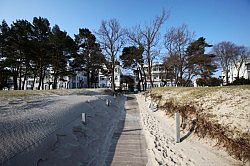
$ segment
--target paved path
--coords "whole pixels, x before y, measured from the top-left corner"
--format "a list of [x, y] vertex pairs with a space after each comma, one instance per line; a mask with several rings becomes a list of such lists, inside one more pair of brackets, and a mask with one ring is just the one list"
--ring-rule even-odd
[[129, 95], [125, 104], [126, 114], [126, 115], [125, 119], [120, 120], [118, 127], [115, 132], [112, 138], [112, 144], [109, 150], [108, 156], [106, 160], [106, 165], [119, 166], [144, 166], [147, 164], [146, 143], [145, 138], [143, 134], [140, 122], [140, 115], [139, 111], [138, 104], [134, 95]]

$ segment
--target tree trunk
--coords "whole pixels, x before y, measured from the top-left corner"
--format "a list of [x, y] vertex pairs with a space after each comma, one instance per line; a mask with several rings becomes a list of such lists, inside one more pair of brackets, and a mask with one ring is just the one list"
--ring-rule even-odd
[[52, 89], [57, 89], [57, 79], [58, 77], [56, 73], [55, 73], [53, 82]]
[[147, 87], [147, 83], [146, 74], [144, 68], [143, 68], [144, 82], [144, 91], [146, 91]]
[[42, 74], [43, 72], [42, 67], [40, 67], [39, 80], [38, 90], [40, 90], [42, 83]]
[[87, 71], [87, 87], [90, 88], [90, 72], [88, 68]]
[[43, 71], [42, 80], [42, 90], [44, 90], [44, 81], [46, 69], [44, 67]]
[[25, 70], [24, 79], [22, 85], [22, 90], [24, 90], [25, 84], [27, 77], [27, 71], [28, 71], [26, 66]]
[[2, 90], [4, 86], [3, 83], [4, 85], [3, 81], [4, 83], [3, 79], [4, 80], [3, 76], [4, 78], [3, 74], [3, 70], [2, 72], [0, 68], [0, 90]]
[[18, 89], [21, 90], [22, 86], [21, 87], [22, 83], [21, 71], [21, 67], [20, 69], [19, 76], [19, 82]]
[[183, 79], [182, 75], [183, 76], [182, 68], [179, 72], [180, 76], [179, 75], [180, 82], [180, 86], [184, 86], [183, 81], [182, 77]]
[[115, 56], [113, 52], [111, 58], [112, 60], [111, 64], [112, 62], [111, 69], [112, 70], [111, 73], [112, 71], [111, 78], [111, 88], [114, 93], [115, 91], [115, 82], [114, 78], [115, 66]]
[[226, 77], [226, 84], [230, 83], [229, 82], [228, 70], [227, 69], [225, 73]]
[[153, 87], [152, 73], [152, 64], [150, 56], [150, 50], [148, 50], [147, 53], [148, 69], [148, 74], [151, 86], [152, 89]]
[[142, 73], [140, 67], [138, 67], [138, 79], [139, 79], [138, 83], [138, 87], [137, 87], [139, 92], [140, 90], [141, 92], [141, 84], [142, 82], [143, 90], [144, 90], [143, 82]]
[[35, 86], [36, 75], [34, 75], [33, 81], [32, 90], [34, 90]]
[[15, 72], [13, 76], [13, 78], [14, 90], [18, 90], [17, 77], [17, 73]]
[[238, 68], [237, 71], [237, 79], [239, 79], [240, 68]]
[[[146, 89], [146, 85], [145, 87], [146, 83], [145, 79], [143, 81], [143, 75], [141, 74], [144, 74], [144, 78], [145, 76], [145, 71], [143, 65], [144, 64], [141, 64], [141, 68], [140, 73], [142, 85], [143, 91], [147, 90]], [[142, 73], [142, 72], [143, 72], [144, 73]]]
[[111, 87], [113, 92], [115, 92], [115, 87], [114, 74], [114, 70], [115, 66], [113, 64], [112, 70], [111, 83]]

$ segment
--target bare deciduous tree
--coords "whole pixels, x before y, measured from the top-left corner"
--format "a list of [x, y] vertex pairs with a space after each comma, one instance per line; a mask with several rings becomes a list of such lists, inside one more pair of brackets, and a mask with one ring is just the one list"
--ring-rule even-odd
[[236, 53], [232, 56], [231, 60], [233, 64], [237, 71], [237, 79], [239, 79], [239, 76], [240, 70], [243, 64], [248, 57], [250, 57], [250, 54], [248, 48], [244, 46], [237, 46], [236, 49]]
[[141, 30], [142, 35], [144, 39], [144, 47], [146, 56], [146, 60], [148, 65], [148, 74], [151, 86], [152, 87], [153, 87], [152, 72], [152, 64], [153, 60], [158, 53], [158, 51], [154, 48], [156, 48], [158, 44], [160, 39], [160, 35], [159, 31], [161, 27], [167, 19], [169, 17], [169, 13], [166, 13], [164, 9], [161, 14], [162, 15], [157, 16], [147, 25]]
[[[139, 25], [127, 31], [128, 37], [131, 41], [135, 43], [141, 47], [143, 47], [145, 52], [144, 54], [145, 56], [145, 60], [148, 65], [148, 74], [151, 86], [152, 88], [153, 86], [152, 73], [152, 63], [154, 59], [159, 53], [160, 52], [156, 49], [160, 40], [160, 34], [159, 32], [161, 27], [167, 19], [169, 16], [169, 12], [166, 12], [164, 9], [161, 14], [159, 16], [155, 16], [155, 18], [150, 22], [144, 26], [143, 27]], [[144, 73], [144, 77], [146, 80], [146, 78]]]
[[121, 48], [124, 44], [124, 31], [121, 27], [117, 19], [111, 19], [106, 21], [107, 20], [102, 21], [101, 25], [97, 33], [98, 37], [99, 37], [99, 41], [101, 45], [107, 60], [111, 64], [107, 65], [112, 74], [111, 79], [111, 86], [113, 91], [115, 91], [114, 72], [117, 55]]
[[186, 25], [183, 25], [179, 27], [171, 27], [166, 33], [164, 37], [164, 45], [168, 52], [168, 56], [174, 57], [175, 61], [171, 61], [174, 63], [175, 67], [176, 76], [175, 79], [175, 83], [177, 83], [179, 79], [182, 80], [184, 76], [185, 72], [185, 71], [187, 68], [187, 55], [185, 51], [188, 46], [193, 40], [194, 32], [190, 32], [187, 27]]
[[231, 42], [223, 41], [213, 46], [212, 52], [216, 55], [217, 59], [217, 60], [220, 64], [220, 65], [223, 70], [225, 74], [226, 80], [226, 84], [228, 84], [229, 76], [228, 77], [229, 69], [232, 57], [236, 54], [236, 46], [235, 44]]
[[219, 61], [220, 65], [223, 70], [225, 74], [226, 80], [226, 84], [230, 83], [229, 82], [229, 75], [228, 77], [229, 69], [230, 65], [233, 65], [237, 71], [237, 77], [239, 80], [239, 76], [240, 70], [244, 62], [250, 55], [248, 48], [244, 46], [238, 46], [232, 42], [224, 41], [214, 45], [212, 52], [217, 56], [217, 61]]

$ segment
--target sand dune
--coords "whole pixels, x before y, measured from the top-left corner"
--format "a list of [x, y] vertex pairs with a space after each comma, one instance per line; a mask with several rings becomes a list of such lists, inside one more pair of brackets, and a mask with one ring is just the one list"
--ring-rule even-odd
[[[148, 151], [149, 161], [148, 165], [152, 166], [163, 165], [222, 165], [238, 165], [242, 163], [238, 161], [229, 156], [227, 153], [215, 147], [211, 147], [210, 140], [200, 140], [192, 134], [186, 139], [180, 143], [176, 143], [175, 138], [175, 126], [174, 119], [167, 117], [164, 111], [160, 111], [152, 112], [148, 107], [150, 103], [150, 98], [145, 103], [145, 97], [137, 94], [137, 99], [139, 104], [142, 121], [143, 129], [144, 129], [148, 146]], [[181, 136], [185, 136], [186, 134], [184, 130], [181, 134]]]

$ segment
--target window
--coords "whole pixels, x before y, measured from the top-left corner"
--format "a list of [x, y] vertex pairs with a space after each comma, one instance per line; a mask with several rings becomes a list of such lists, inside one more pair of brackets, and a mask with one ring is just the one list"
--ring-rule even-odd
[[250, 70], [250, 64], [246, 64], [247, 70]]
[[119, 77], [115, 76], [115, 80], [118, 80], [118, 78]]

